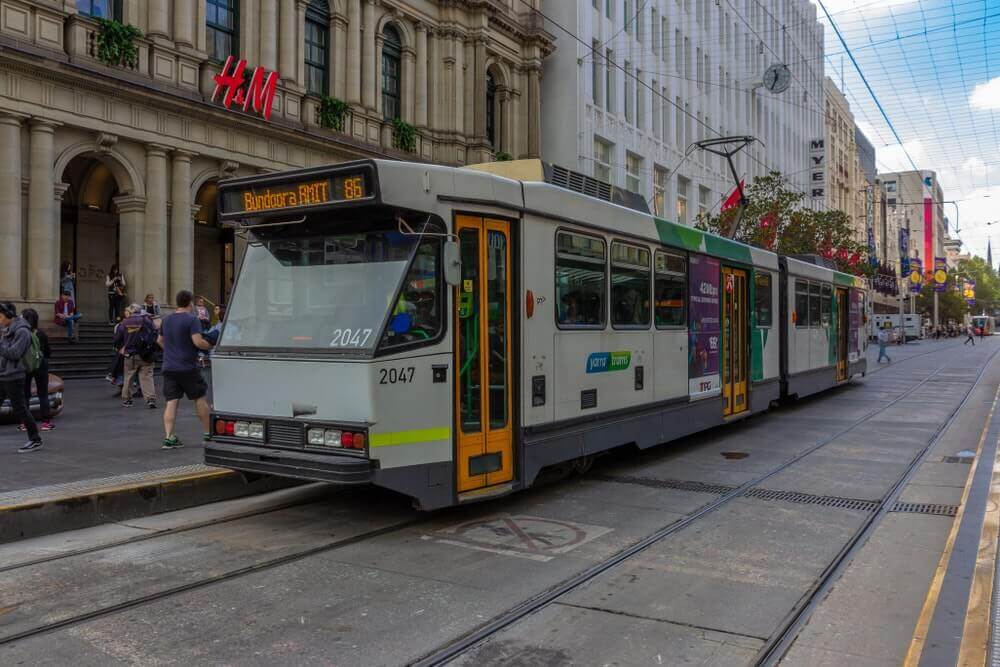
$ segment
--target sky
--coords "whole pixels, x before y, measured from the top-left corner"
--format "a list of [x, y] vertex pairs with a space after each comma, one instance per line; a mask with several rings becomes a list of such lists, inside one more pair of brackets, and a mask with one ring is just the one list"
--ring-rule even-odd
[[[859, 126], [876, 148], [879, 172], [919, 169], [936, 171], [946, 199], [957, 203], [944, 205], [951, 235], [963, 240], [963, 251], [985, 257], [988, 236], [994, 237], [994, 258], [1000, 257], [1000, 222], [991, 226], [986, 223], [1000, 220], [1000, 0], [812, 0], [825, 27], [826, 72], [845, 93]], [[823, 4], [846, 42], [846, 51], [819, 4]], [[857, 69], [863, 74], [875, 97], [869, 91]]]

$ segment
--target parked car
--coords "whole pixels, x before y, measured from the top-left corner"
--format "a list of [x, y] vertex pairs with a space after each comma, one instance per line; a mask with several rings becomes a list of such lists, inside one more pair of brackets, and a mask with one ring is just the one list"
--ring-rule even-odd
[[[49, 375], [49, 391], [50, 415], [55, 416], [62, 412], [63, 406], [64, 381], [60, 377], [51, 373]], [[13, 414], [10, 401], [5, 399], [0, 406], [0, 423], [10, 423], [16, 420]], [[32, 390], [32, 394], [29, 406], [31, 412], [33, 416], [40, 419], [40, 405], [36, 389], [33, 384]]]

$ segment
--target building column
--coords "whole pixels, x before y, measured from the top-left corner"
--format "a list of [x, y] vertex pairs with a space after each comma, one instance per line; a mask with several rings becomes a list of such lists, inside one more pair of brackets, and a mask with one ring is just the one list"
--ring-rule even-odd
[[0, 297], [4, 300], [20, 300], [23, 296], [22, 274], [23, 270], [22, 256], [23, 238], [21, 152], [21, 125], [26, 116], [5, 114], [0, 117]]
[[474, 82], [472, 94], [474, 95], [473, 105], [474, 111], [474, 122], [473, 126], [474, 136], [477, 141], [485, 141], [486, 131], [486, 42], [484, 37], [477, 35], [474, 45]]
[[[416, 56], [414, 50], [408, 47], [404, 47], [401, 58], [401, 66], [402, 70], [401, 74], [403, 78], [402, 85], [401, 116], [404, 121], [408, 123], [415, 124], [415, 76]], [[379, 78], [381, 81], [381, 71]]]
[[279, 0], [280, 17], [279, 46], [279, 63], [278, 70], [283, 81], [287, 83], [294, 83], [297, 79], [298, 68], [295, 59], [295, 55], [297, 47], [297, 32], [295, 24], [297, 13], [296, 0]]
[[59, 211], [54, 205], [54, 133], [58, 123], [42, 119], [32, 119], [30, 130], [30, 144], [27, 249], [26, 257], [28, 266], [27, 297], [31, 302], [56, 301], [57, 279], [59, 259], [60, 235], [58, 216]]
[[[296, 36], [295, 43], [296, 82], [301, 89], [305, 91], [306, 85], [305, 60], [305, 44], [304, 40], [305, 30], [305, 20], [307, 4], [306, 0], [297, 0], [296, 4], [295, 27], [295, 32]], [[331, 47], [328, 42], [327, 48]]]
[[357, 105], [361, 105], [361, 19], [360, 0], [348, 0], [348, 18], [346, 48], [346, 103]]
[[345, 78], [346, 72], [347, 50], [346, 46], [348, 25], [342, 16], [334, 15], [331, 19], [329, 30], [331, 41], [328, 65], [331, 79], [330, 84], [331, 95], [341, 100], [345, 100], [346, 92], [346, 83]]
[[375, 9], [374, 0], [364, 0], [364, 4], [362, 56], [362, 103], [365, 108], [374, 111], [376, 106], [378, 84], [376, 80], [375, 63], [376, 59], [375, 36]]
[[537, 158], [540, 154], [540, 66], [534, 66], [528, 70], [528, 103], [527, 107], [528, 127], [528, 157]]
[[512, 96], [509, 88], [503, 87], [498, 92], [499, 121], [498, 126], [500, 136], [496, 146], [494, 148], [495, 152], [506, 152], [512, 156], [516, 155], [516, 149], [513, 142], [513, 122], [514, 110], [512, 102]]
[[[119, 228], [119, 247], [120, 269], [125, 276], [129, 291], [135, 301], [136, 294], [142, 275], [145, 253], [144, 230], [144, 220], [146, 213], [146, 198], [134, 195], [122, 195], [112, 199], [118, 212]], [[161, 294], [156, 296], [162, 301]]]
[[276, 0], [260, 0], [260, 47], [259, 51], [260, 55], [259, 65], [270, 71], [278, 71], [277, 48], [277, 40], [278, 14]]
[[175, 41], [179, 45], [185, 45], [193, 48], [195, 44], [194, 30], [196, 9], [196, 0], [174, 0], [173, 7], [174, 7], [173, 28]]
[[169, 292], [163, 299], [172, 303], [176, 293], [182, 289], [193, 290], [194, 252], [194, 228], [191, 213], [191, 160], [194, 154], [185, 151], [177, 150], [172, 153], [170, 240], [169, 265]]
[[[167, 220], [167, 155], [168, 147], [150, 143], [146, 147], [146, 211], [143, 238], [144, 249], [141, 282], [136, 286], [136, 276], [131, 277], [133, 284], [129, 291], [133, 299], [141, 298], [146, 292], [153, 292], [159, 300], [166, 294], [167, 282], [168, 225]], [[173, 297], [167, 296], [167, 302]]]
[[428, 55], [427, 44], [427, 27], [422, 23], [416, 23], [416, 52], [414, 113], [416, 127], [425, 129], [427, 125], [428, 92], [427, 79], [427, 59]]
[[163, 2], [150, 2], [148, 5], [148, 36], [151, 37], [157, 36], [169, 38], [169, 7], [171, 3]]

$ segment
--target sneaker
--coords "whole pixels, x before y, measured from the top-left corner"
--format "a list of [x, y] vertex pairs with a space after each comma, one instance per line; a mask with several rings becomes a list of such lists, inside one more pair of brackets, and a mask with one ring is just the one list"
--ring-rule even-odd
[[50, 431], [55, 429], [55, 425], [50, 421], [43, 421], [38, 428], [42, 431]]
[[108, 383], [115, 384], [115, 378], [111, 375], [110, 374], [105, 376], [105, 379]]
[[156, 409], [157, 407], [155, 400], [147, 400], [146, 403], [148, 409]]
[[26, 432], [27, 429], [25, 424], [19, 424], [18, 429], [18, 430], [22, 432]]
[[19, 448], [18, 452], [22, 453], [34, 451], [42, 448], [43, 444], [41, 440], [33, 440], [26, 443]]
[[130, 398], [129, 400], [123, 400], [122, 402], [122, 406], [128, 408], [133, 406], [133, 402]]
[[177, 436], [172, 436], [169, 438], [164, 439], [162, 444], [161, 449], [176, 449], [180, 448], [184, 446], [183, 442], [178, 439]]

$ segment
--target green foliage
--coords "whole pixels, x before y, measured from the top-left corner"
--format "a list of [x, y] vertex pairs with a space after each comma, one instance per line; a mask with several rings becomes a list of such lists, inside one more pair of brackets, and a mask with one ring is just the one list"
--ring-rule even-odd
[[[804, 194], [791, 188], [786, 178], [778, 172], [772, 172], [757, 178], [743, 191], [748, 202], [733, 238], [738, 241], [788, 255], [803, 254], [817, 254], [834, 260], [841, 271], [861, 275], [870, 272], [866, 245], [857, 240], [848, 215], [840, 210], [816, 211], [803, 207]], [[700, 215], [695, 226], [699, 229], [726, 236], [736, 223], [739, 211], [737, 206], [721, 213]]]
[[131, 25], [126, 25], [117, 21], [100, 18], [95, 19], [99, 26], [96, 42], [98, 59], [109, 66], [122, 66], [134, 69], [138, 66], [138, 49], [134, 40], [144, 37], [142, 31]]
[[348, 104], [340, 100], [330, 96], [322, 96], [319, 111], [319, 124], [323, 127], [343, 132], [346, 118], [349, 108]]
[[393, 147], [408, 152], [415, 152], [416, 148], [417, 132], [414, 126], [398, 118], [393, 120]]
[[494, 154], [494, 160], [498, 162], [505, 161], [509, 161], [513, 160], [513, 155], [503, 151], [499, 151]]
[[[990, 313], [1000, 305], [1000, 279], [995, 270], [989, 268], [983, 258], [974, 257], [969, 260], [962, 260], [956, 269], [950, 270], [945, 291], [938, 293], [938, 304], [939, 322], [944, 323], [951, 319], [961, 323], [967, 313], [971, 314]], [[916, 300], [917, 310], [929, 318], [933, 317], [934, 289], [932, 280], [924, 285]], [[960, 290], [964, 283], [970, 279], [975, 281], [976, 302], [972, 307], [968, 306]]]

